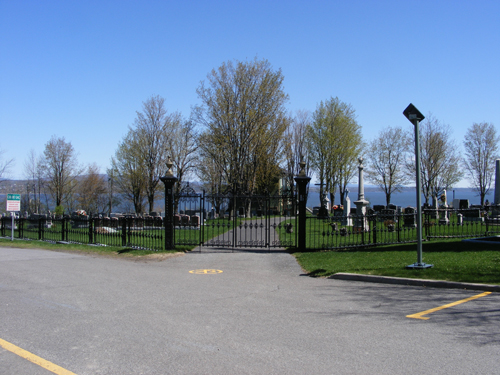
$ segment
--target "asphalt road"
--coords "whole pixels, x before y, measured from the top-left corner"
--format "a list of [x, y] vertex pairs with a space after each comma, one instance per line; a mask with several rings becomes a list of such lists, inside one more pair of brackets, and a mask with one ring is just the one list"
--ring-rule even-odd
[[[304, 275], [292, 256], [285, 253], [204, 251], [159, 261], [129, 261], [40, 250], [0, 248], [0, 339], [76, 374], [451, 374], [498, 374], [500, 353], [500, 294], [495, 293], [426, 315], [428, 320], [413, 319], [406, 316], [478, 295], [478, 291], [440, 289], [311, 278]], [[0, 346], [0, 374], [51, 374], [47, 370]], [[219, 270], [214, 273], [189, 273], [196, 270]]]

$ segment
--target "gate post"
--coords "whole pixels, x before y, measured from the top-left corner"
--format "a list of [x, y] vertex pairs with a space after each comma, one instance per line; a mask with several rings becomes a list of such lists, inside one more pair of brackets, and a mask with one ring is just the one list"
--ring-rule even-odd
[[298, 195], [299, 201], [298, 206], [299, 210], [298, 221], [298, 246], [299, 251], [306, 251], [306, 219], [307, 189], [307, 185], [311, 179], [310, 177], [306, 176], [305, 167], [306, 163], [302, 159], [299, 164], [301, 168], [299, 175], [294, 178], [297, 184], [298, 188]]
[[160, 177], [160, 179], [165, 185], [165, 216], [164, 220], [165, 230], [165, 250], [172, 250], [175, 248], [174, 237], [174, 198], [173, 200], [174, 185], [179, 179], [173, 175], [171, 168], [173, 164], [169, 155], [166, 165], [168, 169], [164, 177]]

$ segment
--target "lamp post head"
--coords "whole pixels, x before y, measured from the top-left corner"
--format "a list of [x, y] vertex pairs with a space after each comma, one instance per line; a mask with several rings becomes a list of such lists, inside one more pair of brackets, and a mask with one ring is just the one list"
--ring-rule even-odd
[[415, 121], [421, 121], [426, 118], [425, 117], [412, 103], [410, 103], [407, 108], [403, 111], [403, 113], [408, 120], [414, 124], [415, 124]]

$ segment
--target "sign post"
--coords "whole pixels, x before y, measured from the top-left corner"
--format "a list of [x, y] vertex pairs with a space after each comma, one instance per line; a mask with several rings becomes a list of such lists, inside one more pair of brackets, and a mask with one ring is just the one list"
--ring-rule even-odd
[[6, 211], [11, 212], [11, 216], [12, 220], [11, 225], [11, 241], [15, 240], [14, 239], [15, 217], [15, 212], [17, 212], [21, 210], [20, 204], [21, 200], [21, 195], [19, 194], [7, 194], [7, 204]]

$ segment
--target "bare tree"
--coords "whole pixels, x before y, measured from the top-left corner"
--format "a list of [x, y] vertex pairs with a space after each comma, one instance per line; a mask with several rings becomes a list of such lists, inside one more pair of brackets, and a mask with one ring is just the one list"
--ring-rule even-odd
[[[462, 178], [463, 173], [460, 169], [460, 159], [457, 148], [454, 141], [451, 137], [450, 127], [437, 120], [432, 114], [429, 114], [425, 120], [420, 123], [421, 174], [422, 184], [422, 193], [425, 199], [425, 203], [429, 204], [429, 200], [432, 196], [433, 204], [437, 205], [437, 199], [445, 189], [449, 189]], [[414, 160], [408, 160], [407, 167], [411, 177], [415, 179], [415, 164]], [[410, 137], [414, 142], [414, 135]]]
[[169, 142], [169, 149], [172, 155], [172, 160], [175, 170], [175, 174], [178, 179], [178, 183], [176, 185], [176, 194], [180, 193], [182, 184], [187, 176], [197, 167], [198, 161], [198, 156], [197, 151], [198, 147], [197, 138], [197, 134], [194, 125], [191, 121], [179, 121], [172, 124], [173, 125]]
[[216, 161], [208, 155], [204, 154], [202, 150], [199, 153], [199, 162], [195, 172], [198, 178], [202, 181], [204, 190], [207, 190], [211, 205], [215, 208], [217, 214], [219, 214], [222, 201], [220, 196], [227, 186], [223, 176], [222, 168], [217, 165]]
[[309, 175], [308, 150], [306, 140], [307, 131], [311, 124], [311, 116], [309, 111], [297, 111], [296, 115], [292, 118], [291, 123], [285, 133], [285, 140], [286, 170], [287, 184], [292, 187], [294, 183], [294, 178], [300, 171], [299, 163], [303, 157], [306, 162], [306, 174]]
[[25, 178], [27, 179], [29, 188], [28, 189], [28, 195], [33, 194], [34, 199], [30, 202], [28, 212], [33, 213], [31, 212], [40, 213], [41, 211], [41, 196], [44, 189], [44, 174], [43, 165], [44, 163], [43, 156], [37, 155], [34, 149], [31, 149], [24, 164], [24, 170]]
[[47, 187], [57, 207], [61, 205], [66, 196], [72, 192], [76, 185], [75, 180], [78, 175], [82, 172], [82, 168], [78, 165], [76, 154], [73, 147], [70, 142], [66, 142], [64, 137], [60, 138], [53, 136], [45, 146], [43, 164], [44, 175], [47, 182]]
[[120, 196], [116, 194], [114, 187], [115, 185], [115, 171], [111, 168], [107, 170], [107, 178], [108, 186], [107, 184], [108, 196], [108, 201], [107, 205], [108, 211], [108, 215], [110, 218], [112, 211], [113, 207], [114, 207], [120, 204], [121, 202]]
[[124, 196], [125, 200], [131, 202], [136, 213], [143, 213], [146, 196], [147, 179], [142, 162], [140, 149], [138, 146], [138, 140], [134, 131], [130, 130], [119, 145], [114, 157], [111, 160], [111, 167], [108, 171], [108, 175], [113, 175], [115, 184], [118, 191]]
[[78, 183], [77, 192], [77, 201], [80, 207], [90, 214], [96, 214], [104, 211], [108, 203], [106, 180], [100, 174], [99, 168], [95, 163], [88, 166], [84, 176], [82, 176]]
[[[78, 178], [75, 178], [68, 186], [68, 191], [65, 195], [62, 203], [64, 208], [59, 215], [63, 215], [65, 210], [68, 213], [74, 212], [80, 208], [78, 200], [78, 196], [79, 178], [82, 176], [78, 176]], [[84, 169], [80, 172], [83, 173]], [[57, 210], [56, 213], [57, 215]]]
[[3, 157], [6, 152], [6, 151], [0, 148], [0, 183], [8, 179], [5, 177], [10, 173], [10, 169], [13, 165], [14, 163], [14, 159], [4, 159]]
[[475, 123], [468, 129], [464, 140], [465, 156], [463, 160], [471, 185], [478, 193], [480, 197], [481, 205], [484, 205], [484, 198], [490, 189], [495, 169], [495, 162], [498, 156], [498, 144], [500, 139], [493, 124], [485, 123]]
[[[152, 96], [144, 102], [142, 111], [138, 112], [133, 127], [130, 127], [127, 135], [119, 146], [115, 156], [112, 161], [113, 166], [107, 175], [114, 173], [117, 186], [127, 198], [133, 202], [136, 213], [142, 213], [145, 209], [143, 199], [147, 199], [150, 212], [154, 210], [155, 200], [160, 188], [160, 177], [165, 174], [167, 157], [172, 151], [171, 147], [177, 145], [181, 148], [180, 142], [174, 141], [174, 137], [180, 137], [185, 136], [184, 141], [189, 143], [189, 147], [193, 143], [191, 139], [192, 127], [187, 132], [178, 129], [185, 129], [181, 115], [176, 112], [168, 114], [164, 98], [157, 96]], [[185, 173], [188, 161], [182, 153], [189, 150], [184, 149], [176, 153], [177, 166], [181, 168], [181, 172]]]
[[308, 139], [309, 155], [313, 169], [317, 174], [320, 181], [320, 196], [329, 192], [332, 204], [337, 187], [340, 193], [341, 205], [348, 184], [354, 177], [357, 170], [357, 160], [361, 153], [364, 146], [361, 133], [361, 127], [357, 122], [354, 108], [349, 104], [343, 102], [336, 98], [332, 98], [320, 103], [313, 115], [313, 121], [308, 132]]
[[410, 179], [406, 170], [406, 155], [410, 147], [408, 138], [401, 127], [390, 127], [385, 130], [375, 139], [370, 144], [367, 151], [368, 160], [367, 179], [378, 186], [386, 194], [386, 205], [390, 203], [392, 194], [398, 192], [402, 191], [403, 186], [408, 183]]
[[[258, 169], [266, 163], [273, 144], [277, 146], [272, 161], [280, 160], [282, 156], [282, 140], [289, 122], [283, 104], [289, 99], [283, 90], [283, 76], [280, 70], [274, 72], [268, 60], [255, 60], [251, 62], [228, 62], [213, 70], [208, 76], [208, 83], [202, 82], [197, 91], [203, 105], [194, 109], [193, 120], [205, 129], [201, 135], [199, 145], [205, 158], [210, 157], [222, 172], [224, 183], [235, 187], [239, 191], [255, 193], [259, 179], [258, 173], [264, 171], [269, 172], [273, 168]], [[273, 171], [279, 173], [279, 167]], [[271, 179], [276, 176], [267, 176]]]
[[154, 211], [154, 200], [159, 188], [160, 178], [164, 173], [166, 169], [165, 163], [168, 151], [169, 140], [174, 130], [181, 122], [181, 115], [176, 112], [168, 115], [165, 105], [165, 99], [159, 96], [153, 96], [143, 103], [143, 112], [137, 112], [133, 130], [136, 134], [138, 155], [146, 173], [145, 186], [145, 190], [149, 205], [149, 211]]

